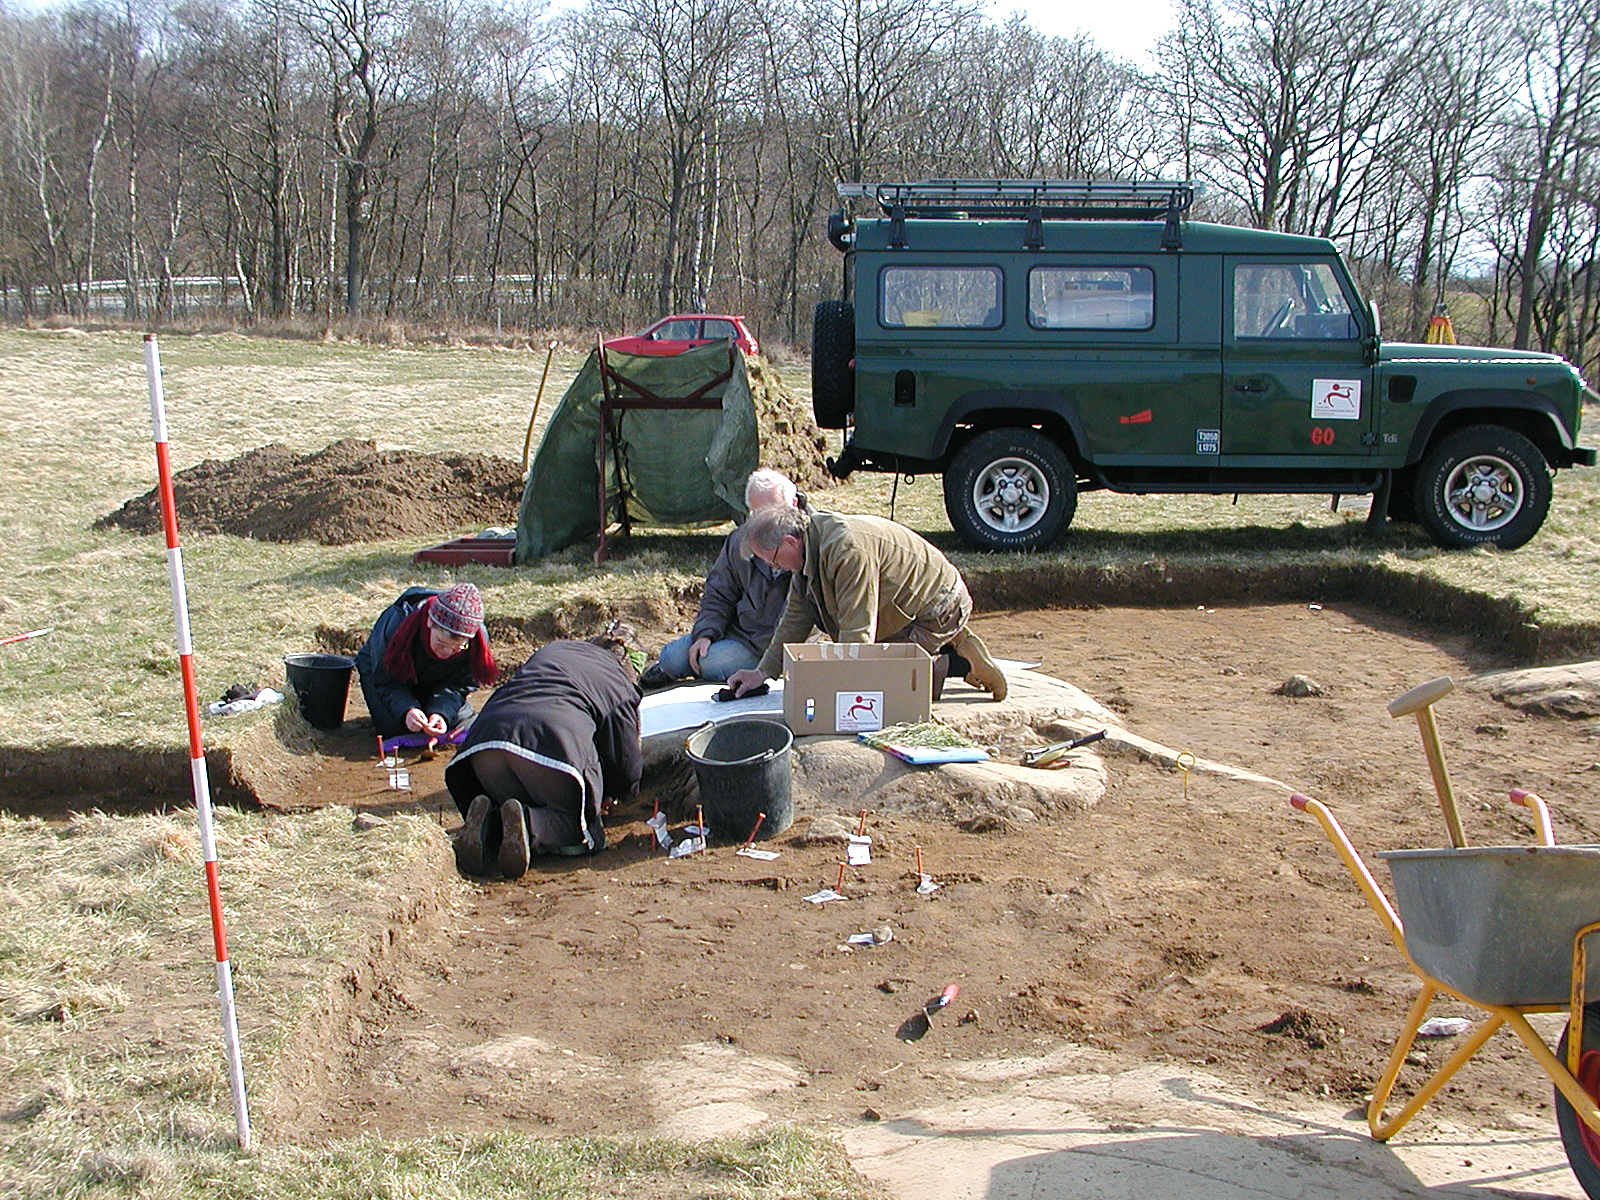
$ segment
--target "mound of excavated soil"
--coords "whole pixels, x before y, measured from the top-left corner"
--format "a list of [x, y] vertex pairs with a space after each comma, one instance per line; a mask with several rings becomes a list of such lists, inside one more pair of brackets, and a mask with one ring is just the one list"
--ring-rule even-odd
[[825, 469], [826, 437], [816, 425], [808, 402], [786, 387], [764, 359], [752, 358], [746, 360], [752, 397], [757, 416], [761, 446], [761, 465], [779, 470], [793, 479], [802, 492], [814, 493], [837, 484]]
[[[274, 443], [226, 461], [208, 460], [175, 475], [173, 483], [180, 528], [187, 532], [222, 533], [274, 542], [314, 541], [333, 546], [399, 536], [434, 536], [444, 529], [514, 525], [523, 490], [520, 463], [482, 454], [426, 454], [397, 450], [379, 451], [373, 441], [345, 439], [314, 453], [300, 454]], [[158, 493], [153, 489], [96, 522], [97, 527], [120, 526], [139, 533], [155, 533], [162, 527]]]
[[[374, 441], [346, 439], [313, 453], [298, 454], [279, 444], [266, 445], [229, 460], [208, 460], [175, 475], [173, 483], [180, 529], [194, 533], [221, 533], [273, 542], [312, 541], [334, 546], [404, 536], [437, 536], [441, 531], [515, 525], [523, 493], [521, 467], [517, 462], [483, 454], [427, 454], [398, 450], [379, 451]], [[762, 464], [786, 472], [803, 491], [814, 492], [833, 485], [823, 465], [825, 437], [815, 425], [804, 400], [788, 389], [761, 360], [751, 359], [750, 378], [760, 431]], [[119, 526], [144, 535], [162, 529], [158, 491], [153, 489], [96, 521], [96, 528]]]

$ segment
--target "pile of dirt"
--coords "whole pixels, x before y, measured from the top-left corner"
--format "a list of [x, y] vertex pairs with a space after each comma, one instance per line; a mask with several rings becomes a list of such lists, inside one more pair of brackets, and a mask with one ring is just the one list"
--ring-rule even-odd
[[[518, 462], [484, 454], [427, 454], [401, 450], [379, 450], [372, 440], [345, 439], [313, 453], [299, 454], [280, 444], [267, 445], [228, 460], [207, 460], [175, 475], [173, 482], [179, 526], [185, 533], [226, 534], [271, 542], [315, 541], [329, 546], [400, 537], [436, 537], [441, 531], [515, 525], [523, 493], [522, 469]], [[826, 439], [812, 420], [806, 402], [786, 387], [761, 359], [749, 361], [751, 386], [759, 423], [762, 463], [787, 473], [803, 491], [814, 492], [834, 485], [823, 464]], [[121, 527], [143, 535], [160, 532], [162, 523], [158, 491], [154, 488], [95, 521], [95, 528]]]
[[750, 387], [759, 427], [761, 465], [779, 470], [790, 477], [803, 492], [812, 493], [834, 486], [837, 481], [827, 473], [824, 462], [827, 446], [826, 437], [815, 423], [808, 402], [784, 385], [776, 372], [761, 358], [746, 359]]
[[[523, 490], [520, 463], [483, 454], [425, 454], [399, 450], [379, 451], [374, 441], [345, 439], [314, 453], [298, 454], [278, 443], [264, 446], [227, 461], [208, 460], [175, 475], [173, 485], [180, 528], [190, 533], [220, 533], [272, 542], [313, 541], [331, 546], [402, 536], [435, 536], [442, 530], [514, 525]], [[154, 489], [96, 521], [96, 528], [115, 526], [146, 534], [161, 530], [160, 498]]]

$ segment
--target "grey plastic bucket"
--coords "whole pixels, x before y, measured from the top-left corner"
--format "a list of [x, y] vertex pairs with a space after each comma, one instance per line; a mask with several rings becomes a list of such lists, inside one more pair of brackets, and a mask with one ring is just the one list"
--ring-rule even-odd
[[[1586, 845], [1479, 847], [1380, 851], [1389, 867], [1408, 952], [1422, 970], [1479, 1003], [1506, 1005], [1564, 1005], [1569, 1001], [1573, 936], [1580, 927], [1600, 920], [1600, 847]], [[1600, 999], [1600, 939], [1590, 939], [1586, 995]]]
[[308, 724], [320, 729], [337, 730], [343, 723], [351, 673], [354, 667], [354, 659], [345, 656], [325, 653], [299, 653], [285, 656], [284, 661], [287, 683], [295, 696], [302, 715]]
[[701, 727], [687, 738], [686, 749], [698, 781], [702, 811], [713, 842], [745, 842], [754, 828], [757, 840], [771, 838], [789, 827], [793, 819], [790, 753], [794, 737], [788, 727], [780, 722], [756, 718], [735, 718]]

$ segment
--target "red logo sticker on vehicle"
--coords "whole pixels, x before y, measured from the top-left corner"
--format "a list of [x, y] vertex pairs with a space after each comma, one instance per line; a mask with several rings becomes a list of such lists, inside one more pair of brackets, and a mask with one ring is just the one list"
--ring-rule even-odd
[[1119, 423], [1124, 424], [1131, 424], [1150, 423], [1154, 420], [1152, 410], [1147, 409], [1131, 415], [1126, 415], [1119, 417]]
[[1335, 440], [1335, 430], [1330, 427], [1319, 427], [1313, 426], [1310, 432], [1310, 439], [1313, 445], [1333, 445]]

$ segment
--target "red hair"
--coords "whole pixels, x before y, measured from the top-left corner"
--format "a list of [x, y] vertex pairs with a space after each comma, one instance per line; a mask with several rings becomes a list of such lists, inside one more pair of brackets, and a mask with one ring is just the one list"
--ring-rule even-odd
[[[433, 654], [425, 632], [435, 598], [431, 597], [405, 617], [391, 636], [380, 660], [381, 668], [399, 681], [417, 683], [414, 654], [419, 645], [426, 653]], [[493, 684], [497, 676], [497, 668], [488, 644], [485, 631], [481, 627], [466, 647], [472, 679], [479, 687], [487, 687]]]

